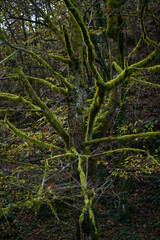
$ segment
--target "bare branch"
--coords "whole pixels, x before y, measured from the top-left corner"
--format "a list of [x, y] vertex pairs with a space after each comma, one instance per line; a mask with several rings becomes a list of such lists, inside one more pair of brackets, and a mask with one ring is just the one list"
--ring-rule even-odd
[[47, 24], [51, 31], [53, 31], [59, 39], [59, 41], [60, 39], [63, 44], [64, 42], [63, 37], [56, 26], [51, 20], [49, 16], [40, 8], [34, 0], [29, 0], [35, 7], [42, 16]]

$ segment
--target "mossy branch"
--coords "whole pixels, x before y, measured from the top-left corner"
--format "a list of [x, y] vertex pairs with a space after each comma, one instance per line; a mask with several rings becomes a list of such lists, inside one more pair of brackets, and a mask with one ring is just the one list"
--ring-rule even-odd
[[85, 44], [87, 48], [87, 59], [91, 70], [96, 80], [97, 89], [90, 111], [88, 123], [86, 135], [86, 139], [91, 139], [92, 134], [93, 124], [95, 117], [99, 111], [100, 108], [102, 103], [103, 103], [105, 94], [104, 82], [96, 68], [94, 64], [95, 58], [95, 53], [92, 42], [90, 38], [89, 34], [82, 17], [80, 13], [73, 3], [69, 0], [64, 0], [68, 9], [72, 14], [80, 28], [84, 41]]
[[[105, 83], [105, 86], [106, 90], [110, 91], [111, 89], [120, 83], [127, 77], [128, 77], [134, 72], [148, 65], [148, 64], [153, 62], [153, 60], [155, 60], [157, 55], [160, 53], [160, 44], [158, 44], [157, 48], [150, 54], [144, 59], [136, 63], [131, 65], [126, 69], [123, 70], [116, 78], [109, 81], [110, 82]], [[159, 65], [157, 65], [153, 67], [148, 67], [148, 71], [154, 71], [159, 70]], [[118, 66], [114, 61], [114, 67], [118, 68]], [[118, 69], [120, 70], [119, 67]]]
[[142, 68], [149, 64], [150, 63], [154, 62], [152, 61], [156, 59], [156, 55], [157, 57], [160, 52], [160, 43], [159, 43], [155, 50], [144, 59], [136, 63], [129, 66], [129, 70], [131, 68]]
[[97, 87], [97, 90], [94, 97], [93, 102], [90, 109], [89, 117], [88, 121], [86, 134], [85, 139], [86, 140], [90, 140], [92, 136], [93, 126], [95, 119], [95, 118], [99, 112], [102, 105], [103, 104], [106, 92], [106, 91], [110, 91], [113, 89], [125, 79], [125, 77], [129, 75], [133, 71], [135, 70], [131, 69], [129, 71], [125, 69], [126, 70], [121, 71], [121, 73], [114, 79], [113, 79], [106, 83], [102, 85]]
[[10, 129], [18, 136], [22, 138], [24, 140], [26, 140], [31, 143], [38, 145], [40, 148], [45, 149], [54, 149], [58, 151], [65, 152], [65, 150], [52, 144], [45, 143], [34, 138], [30, 137], [17, 128], [15, 127], [7, 120], [8, 121], [4, 121], [4, 122], [7, 126]]
[[88, 59], [90, 63], [93, 62], [94, 62], [95, 58], [95, 53], [93, 47], [93, 45], [89, 36], [89, 34], [82, 17], [79, 11], [78, 10], [73, 4], [70, 0], [64, 0], [65, 3], [69, 11], [71, 12], [79, 26], [81, 30], [83, 35], [84, 41], [88, 49]]
[[155, 138], [160, 137], [160, 131], [156, 131], [158, 132], [150, 132], [135, 134], [125, 135], [117, 137], [110, 137], [95, 139], [88, 141], [83, 143], [83, 146], [87, 146], [93, 144], [101, 143], [102, 142], [116, 142], [114, 141], [120, 142], [124, 142], [136, 139], [143, 138]]
[[[15, 59], [12, 61], [12, 65], [14, 69], [14, 70], [19, 77], [19, 81], [21, 82], [25, 89], [30, 99], [32, 99], [33, 103], [40, 107], [47, 119], [53, 128], [54, 128], [64, 141], [67, 147], [69, 143], [69, 135], [54, 116], [52, 112], [42, 100], [41, 102], [41, 100], [36, 93], [29, 82], [21, 68], [18, 65]], [[31, 52], [35, 58], [41, 62], [42, 62], [42, 64], [46, 65], [46, 67], [50, 69], [52, 67], [45, 62], [39, 56], [32, 52]], [[0, 27], [0, 39], [1, 37], [4, 41], [8, 42], [3, 32]], [[10, 53], [10, 54], [12, 53], [11, 48], [12, 47], [8, 46], [8, 50]], [[58, 74], [58, 77], [63, 79], [63, 78], [60, 74], [56, 73], [57, 76]], [[69, 86], [71, 85], [68, 82]]]
[[137, 153], [141, 152], [142, 153], [147, 153], [147, 151], [142, 149], [131, 148], [127, 148], [123, 147], [125, 148], [114, 149], [116, 150], [111, 150], [97, 154], [89, 156], [92, 158], [102, 155], [106, 155], [107, 156], [117, 153], [133, 152]]
[[72, 89], [74, 87], [59, 73], [58, 73], [55, 71], [53, 69], [47, 62], [38, 55], [32, 51], [26, 50], [28, 49], [16, 47], [12, 45], [6, 40], [6, 43], [10, 45], [9, 46], [16, 49], [20, 51], [23, 51], [31, 55], [33, 59], [34, 59], [39, 62], [39, 64], [43, 65], [44, 67], [53, 73], [55, 78], [56, 78], [57, 81], [59, 81], [65, 85], [68, 89]]
[[136, 83], [140, 83], [142, 85], [147, 87], [151, 87], [156, 89], [160, 88], [160, 84], [157, 84], [149, 82], [142, 80], [138, 80], [132, 77], [131, 80], [135, 82]]
[[144, 16], [143, 18], [144, 14], [145, 6], [147, 1], [143, 1], [145, 2], [143, 3], [140, 11], [139, 21], [140, 23], [140, 27], [142, 31], [143, 38], [146, 43], [155, 47], [157, 47], [158, 44], [154, 41], [152, 40], [148, 37], [144, 22]]
[[64, 84], [68, 89], [68, 90], [72, 90], [74, 88], [72, 84], [69, 83], [66, 79], [67, 78], [65, 78], [59, 73], [55, 71], [52, 71], [54, 75], [54, 76], [56, 79], [57, 80]]
[[[7, 216], [12, 209], [22, 209], [26, 208], [35, 210], [36, 213], [37, 209], [38, 211], [42, 202], [46, 202], [46, 197], [44, 196], [38, 196], [40, 195], [36, 196], [28, 200], [24, 201], [18, 201], [15, 203], [8, 204], [6, 207], [2, 208], [0, 208], [0, 219], [3, 216]], [[58, 219], [56, 212], [55, 212], [53, 208], [52, 210], [53, 212], [57, 218]], [[50, 204], [50, 201], [48, 200], [47, 199], [47, 203]]]
[[20, 50], [24, 52], [26, 52], [31, 55], [33, 59], [37, 61], [38, 63], [42, 65], [47, 69], [52, 72], [53, 70], [51, 66], [43, 59], [38, 55], [32, 51], [28, 50], [24, 48], [17, 48]]
[[131, 68], [132, 69], [127, 69], [126, 71], [126, 69], [122, 71], [121, 72], [116, 78], [109, 81], [110, 82], [105, 83], [105, 86], [104, 86], [107, 91], [109, 91], [113, 88], [120, 84], [125, 78], [126, 77], [131, 74], [134, 70]]
[[34, 80], [35, 82], [44, 86], [46, 86], [50, 87], [50, 89], [54, 92], [62, 95], [67, 96], [68, 92], [69, 91], [61, 87], [57, 87], [57, 86], [43, 79], [39, 78], [32, 77], [28, 76], [25, 77], [30, 80]]
[[145, 71], [151, 72], [155, 72], [160, 71], [160, 65], [155, 65], [155, 66], [143, 68], [135, 68], [136, 71], [140, 71], [140, 72], [144, 70]]
[[10, 59], [12, 59], [12, 58], [17, 52], [17, 50], [5, 58], [0, 62], [0, 65], [3, 64]]
[[54, 156], [51, 157], [51, 160], [60, 159], [61, 158], [72, 157], [76, 156], [74, 155], [76, 154], [69, 152], [66, 153]]
[[160, 165], [160, 163], [152, 156], [150, 154], [147, 150], [132, 148], [124, 148], [126, 147], [118, 149], [112, 150], [111, 150], [97, 154], [93, 155], [90, 156], [91, 160], [95, 157], [96, 158], [97, 156], [104, 155], [108, 156], [116, 153], [125, 153], [129, 152], [134, 153], [143, 153], [145, 154], [155, 162], [155, 165], [156, 163], [159, 167]]
[[96, 85], [103, 88], [104, 86], [104, 82], [102, 78], [95, 65], [94, 62], [89, 62], [90, 67], [93, 74], [96, 80]]
[[29, 96], [35, 104], [41, 108], [44, 114], [49, 122], [52, 126], [62, 138], [65, 142], [67, 145], [69, 142], [69, 137], [65, 130], [61, 125], [57, 119], [54, 116], [52, 112], [42, 100], [38, 97], [36, 93], [33, 89], [31, 85], [21, 69], [19, 68], [15, 68], [16, 73], [18, 73], [20, 80]]
[[53, 70], [53, 69], [48, 63], [35, 53], [32, 51], [31, 51], [21, 48], [18, 49], [26, 52], [30, 54], [31, 54], [31, 56], [47, 69], [53, 73], [56, 80], [64, 84], [68, 89], [72, 89], [73, 87], [61, 74]]
[[27, 100], [23, 97], [21, 95], [17, 95], [19, 96], [13, 94], [0, 92], [0, 100], [7, 101], [11, 103], [17, 104], [18, 103], [23, 102], [21, 103], [25, 104], [30, 108], [35, 110], [36, 111], [41, 111], [41, 108], [40, 108], [33, 104], [28, 100]]
[[75, 53], [73, 49], [71, 41], [68, 30], [67, 29], [65, 25], [63, 27], [63, 31], [65, 39], [65, 43], [66, 49], [71, 60], [74, 61], [75, 59]]
[[117, 88], [113, 88], [110, 93], [109, 99], [107, 99], [107, 103], [103, 109], [104, 110], [100, 111], [99, 115], [98, 115], [94, 124], [94, 128], [93, 131], [96, 135], [97, 134], [101, 132], [102, 134], [106, 134], [108, 130], [112, 128], [112, 124], [113, 122], [116, 118], [121, 101], [121, 95], [120, 90], [116, 87]]
[[[95, 197], [95, 194], [94, 189], [90, 190], [91, 191], [87, 190], [87, 181], [85, 173], [83, 167], [84, 162], [86, 159], [84, 160], [79, 154], [78, 157], [78, 170], [80, 178], [81, 187], [82, 189], [82, 193], [84, 197], [84, 202], [85, 204], [82, 210], [82, 212], [79, 218], [80, 225], [81, 224], [82, 224], [84, 220], [85, 216], [85, 214], [89, 214], [89, 218], [90, 218], [95, 231], [95, 234], [98, 235], [98, 230], [96, 224], [95, 217], [92, 209], [93, 201]], [[78, 154], [76, 150], [73, 152], [77, 155]]]
[[88, 122], [87, 125], [87, 129], [85, 138], [86, 142], [87, 140], [91, 140], [92, 137], [93, 127], [94, 122], [97, 115], [98, 114], [103, 103], [105, 98], [105, 92], [106, 94], [105, 88], [97, 87], [97, 88], [92, 104], [90, 109]]
[[141, 36], [137, 44], [130, 54], [129, 54], [127, 58], [128, 60], [129, 61], [134, 53], [139, 50], [141, 45], [142, 39], [142, 38]]
[[84, 41], [85, 44], [87, 48], [87, 60], [89, 64], [91, 70], [96, 80], [97, 87], [98, 86], [102, 86], [104, 82], [96, 68], [94, 63], [95, 59], [95, 53], [92, 41], [91, 41], [87, 28], [79, 11], [78, 10], [70, 0], [64, 0], [68, 9], [72, 14], [80, 28]]
[[120, 73], [124, 70], [114, 61], [113, 60], [112, 65], [118, 73]]
[[70, 63], [70, 59], [64, 58], [64, 57], [52, 54], [48, 54], [47, 56], [61, 62], [68, 64]]
[[42, 111], [39, 107], [39, 110], [35, 109], [28, 109], [30, 108], [26, 109], [17, 109], [9, 108], [1, 109], [0, 107], [0, 116], [4, 116], [3, 117], [7, 114], [5, 113], [14, 113], [19, 112], [20, 113], [27, 112], [38, 113], [36, 112], [42, 113]]

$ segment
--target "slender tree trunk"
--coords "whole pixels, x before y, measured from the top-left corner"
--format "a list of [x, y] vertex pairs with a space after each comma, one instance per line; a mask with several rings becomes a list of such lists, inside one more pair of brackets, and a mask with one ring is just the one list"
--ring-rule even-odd
[[121, 178], [120, 187], [120, 196], [119, 211], [118, 215], [119, 219], [123, 221], [128, 219], [130, 215], [129, 211], [128, 200], [128, 180], [123, 177]]

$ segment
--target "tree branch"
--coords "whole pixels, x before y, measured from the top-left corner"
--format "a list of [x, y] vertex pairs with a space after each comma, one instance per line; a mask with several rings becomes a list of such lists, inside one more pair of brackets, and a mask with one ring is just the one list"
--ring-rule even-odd
[[143, 80], [139, 80], [135, 79], [132, 77], [131, 76], [131, 80], [135, 82], [135, 83], [139, 83], [142, 84], [142, 85], [148, 87], [146, 86], [151, 87], [156, 89], [160, 88], [160, 84], [157, 84], [149, 82]]
[[140, 48], [142, 40], [142, 38], [141, 36], [137, 44], [133, 50], [132, 49], [132, 53], [131, 51], [127, 58], [128, 60], [129, 61], [133, 54]]
[[8, 18], [5, 18], [9, 20], [12, 19], [21, 20], [26, 21], [32, 23], [40, 24], [44, 26], [48, 26], [48, 25], [40, 21], [37, 21], [25, 18], [22, 16], [17, 17], [15, 16], [10, 15]]
[[67, 96], [68, 92], [68, 88], [67, 90], [61, 87], [57, 87], [57, 86], [43, 79], [34, 77], [26, 76], [27, 79], [32, 80], [33, 80], [39, 84], [43, 84], [41, 85], [50, 87], [51, 90], [56, 93], [60, 94], [64, 96]]
[[[21, 68], [18, 65], [15, 59], [14, 59], [11, 61], [13, 68], [18, 75], [19, 76], [19, 80], [22, 84], [23, 85], [25, 90], [29, 97], [36, 105], [40, 107], [47, 119], [51, 125], [57, 132], [62, 138], [65, 142], [65, 143], [68, 147], [69, 142], [69, 138], [68, 134], [58, 121], [54, 116], [52, 112], [42, 100], [41, 102], [41, 100], [36, 93], [29, 82]], [[43, 59], [42, 59], [37, 55], [32, 52], [36, 59], [43, 63], [46, 67], [50, 69], [52, 67], [49, 65], [45, 62], [43, 62]], [[3, 32], [0, 27], [0, 38], [4, 40], [4, 41], [8, 43], [8, 42]], [[12, 54], [12, 51], [10, 46], [8, 44], [7, 49], [9, 54]], [[62, 77], [61, 75], [56, 73], [58, 76]]]
[[64, 58], [64, 57], [52, 54], [47, 54], [47, 56], [61, 62], [68, 64], [70, 63], [70, 59]]
[[16, 51], [14, 52], [5, 58], [0, 62], [0, 65], [3, 64], [11, 58], [18, 52]]
[[143, 138], [153, 138], [160, 137], [160, 131], [156, 132], [150, 132], [135, 134], [125, 135], [117, 137], [110, 137], [95, 139], [88, 141], [83, 143], [83, 146], [87, 146], [92, 144], [96, 144], [102, 142], [112, 142], [116, 141], [120, 142], [124, 142], [136, 139]]
[[27, 105], [28, 107], [37, 111], [39, 111], [42, 109], [38, 107], [33, 104], [28, 100], [27, 100], [23, 97], [20, 95], [18, 96], [13, 94], [0, 92], [0, 100], [7, 101], [11, 103], [17, 104], [18, 103], [22, 102], [22, 103]]
[[48, 63], [35, 53], [33, 51], [29, 51], [29, 50], [23, 48], [15, 47], [16, 48], [20, 50], [28, 53], [32, 55], [31, 56], [35, 59], [47, 69], [53, 73], [55, 78], [62, 83], [66, 85], [65, 86], [69, 89], [72, 89], [73, 88], [72, 84], [71, 84], [59, 73], [53, 70], [53, 69]]
[[[137, 69], [140, 69], [153, 62], [153, 60], [155, 60], [157, 55], [160, 53], [160, 44], [158, 44], [157, 48], [150, 54], [144, 59], [136, 63], [131, 65], [126, 69], [125, 69], [114, 79], [113, 79], [106, 83], [105, 84], [104, 86], [107, 91], [109, 91], [123, 81], [125, 78], [130, 76], [133, 72], [137, 71]], [[148, 70], [152, 71], [153, 70], [159, 70], [159, 65], [157, 65], [153, 67], [149, 67]], [[114, 61], [113, 65], [117, 68], [118, 66]], [[120, 70], [119, 67], [118, 69]]]
[[42, 16], [47, 24], [51, 31], [53, 31], [62, 43], [64, 43], [64, 41], [63, 37], [56, 26], [51, 20], [49, 16], [40, 8], [34, 0], [29, 0], [35, 7]]
[[58, 151], [65, 152], [66, 152], [65, 150], [52, 144], [45, 143], [36, 139], [30, 137], [24, 133], [20, 130], [15, 127], [7, 120], [8, 121], [3, 121], [3, 123], [5, 123], [9, 129], [10, 129], [17, 135], [23, 139], [24, 139], [30, 142], [39, 146], [40, 148], [45, 149], [54, 149]]
[[75, 61], [75, 53], [73, 49], [71, 41], [68, 30], [67, 29], [65, 25], [63, 27], [63, 31], [65, 39], [65, 43], [66, 49], [71, 60], [74, 61]]
[[146, 43], [149, 44], [154, 45], [152, 46], [157, 47], [158, 44], [154, 41], [150, 39], [147, 35], [147, 33], [144, 22], [143, 18], [144, 14], [145, 7], [148, 1], [149, 0], [144, 0], [144, 4], [143, 2], [139, 15], [140, 13], [139, 19], [140, 23], [140, 27], [142, 31], [143, 38]]
[[20, 78], [20, 80], [25, 89], [29, 96], [32, 101], [41, 108], [47, 119], [50, 123], [52, 126], [62, 138], [65, 142], [67, 146], [69, 142], [69, 137], [67, 133], [64, 128], [63, 128], [59, 122], [54, 116], [52, 112], [42, 100], [38, 97], [36, 93], [33, 89], [28, 80], [21, 69], [19, 68], [15, 68], [15, 70], [18, 74]]

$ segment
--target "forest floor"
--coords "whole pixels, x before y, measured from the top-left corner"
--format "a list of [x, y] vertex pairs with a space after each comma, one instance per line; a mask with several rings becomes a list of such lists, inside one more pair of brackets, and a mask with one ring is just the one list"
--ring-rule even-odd
[[[131, 216], [127, 221], [121, 221], [117, 219], [117, 212], [118, 204], [114, 198], [101, 198], [98, 204], [98, 214], [100, 238], [102, 240], [110, 239], [113, 240], [123, 239], [148, 240], [160, 240], [160, 194], [159, 190], [160, 186], [160, 175], [154, 174], [142, 182], [137, 182], [134, 184], [134, 188], [129, 194], [129, 203]], [[73, 209], [65, 205], [61, 206], [56, 203], [56, 209], [59, 219], [58, 221], [55, 216], [45, 205], [41, 207], [39, 213], [35, 214], [32, 210], [22, 210], [18, 212], [13, 212], [8, 217], [8, 219], [1, 219], [0, 224], [0, 240], [19, 240], [23, 239], [32, 240], [48, 240], [67, 239], [65, 240], [73, 239], [74, 224], [73, 219]]]

